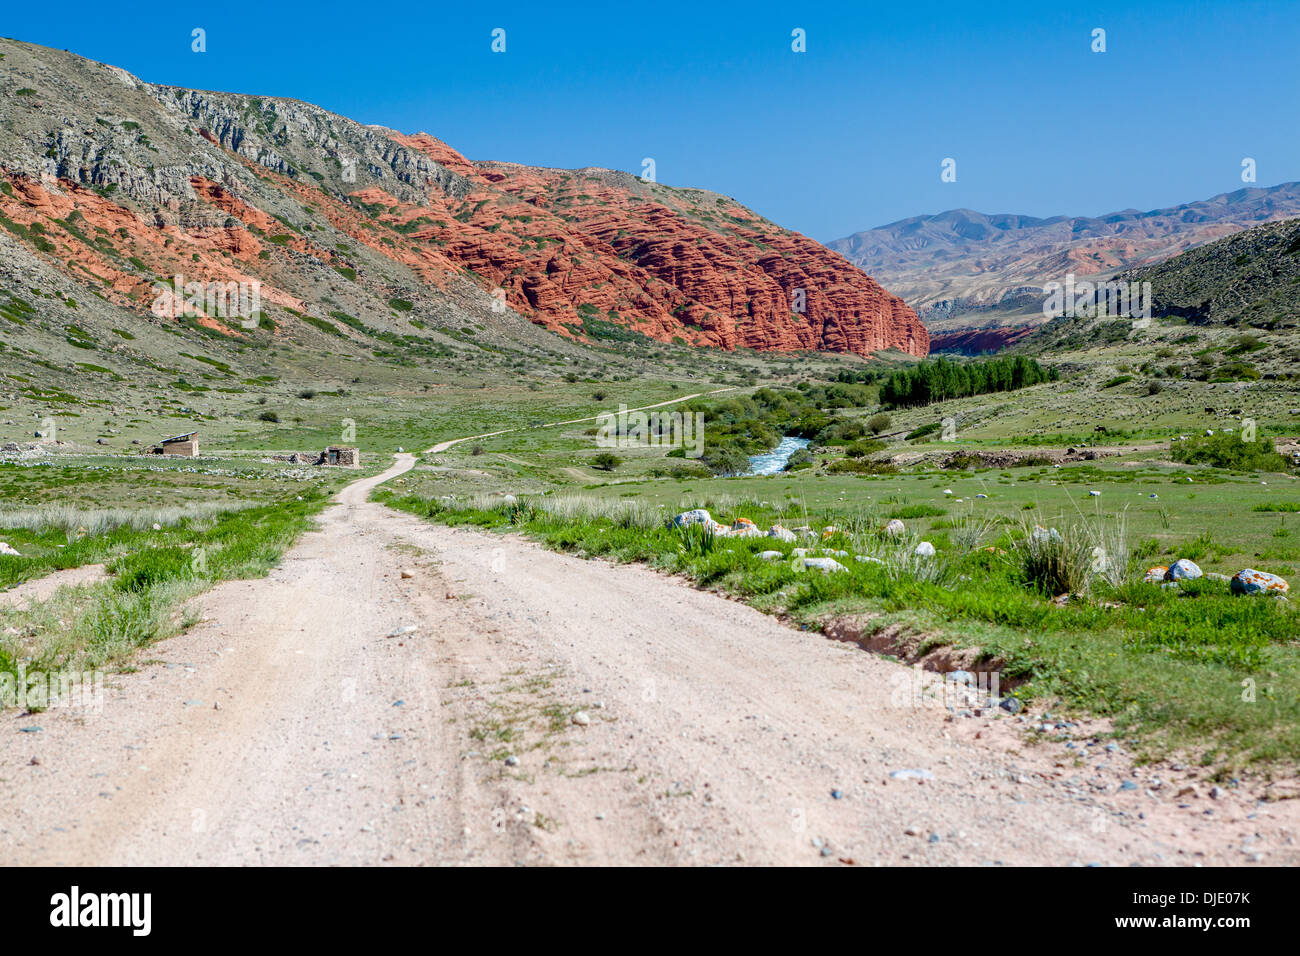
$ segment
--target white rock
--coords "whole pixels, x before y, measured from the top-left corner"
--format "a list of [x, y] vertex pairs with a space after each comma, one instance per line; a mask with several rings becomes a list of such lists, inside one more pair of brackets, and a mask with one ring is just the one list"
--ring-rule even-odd
[[21, 556], [19, 552], [6, 542], [0, 542], [0, 555]]
[[1165, 581], [1187, 580], [1201, 577], [1203, 573], [1199, 566], [1189, 559], [1179, 559], [1169, 568], [1165, 575]]
[[890, 520], [886, 526], [885, 530], [888, 535], [892, 536], [896, 536], [904, 534], [906, 529], [904, 523], [899, 519], [895, 518]]
[[1045, 541], [1062, 542], [1063, 538], [1057, 529], [1053, 528], [1048, 529], [1041, 526], [1036, 526], [1031, 536], [1033, 541], [1040, 542]]
[[914, 554], [927, 557], [935, 555], [936, 550], [933, 544], [927, 541], [922, 541], [915, 547]]
[[674, 516], [670, 521], [671, 527], [683, 527], [696, 524], [711, 525], [715, 523], [710, 513], [705, 509], [693, 509]]
[[796, 534], [793, 532], [779, 525], [772, 525], [767, 532], [767, 537], [776, 539], [785, 542], [792, 542], [796, 540]]
[[1230, 587], [1233, 594], [1254, 594], [1259, 593], [1285, 596], [1289, 590], [1289, 583], [1278, 575], [1247, 568], [1238, 572], [1231, 578]]
[[574, 713], [572, 719], [573, 723], [580, 726], [586, 726], [590, 724], [590, 719], [586, 712], [581, 710]]
[[762, 560], [769, 561], [775, 561], [784, 558], [784, 554], [782, 552], [773, 550], [766, 550], [758, 553], [757, 557]]
[[825, 573], [829, 573], [844, 572], [848, 570], [845, 567], [833, 558], [827, 557], [805, 557], [803, 560], [804, 567], [819, 570]]

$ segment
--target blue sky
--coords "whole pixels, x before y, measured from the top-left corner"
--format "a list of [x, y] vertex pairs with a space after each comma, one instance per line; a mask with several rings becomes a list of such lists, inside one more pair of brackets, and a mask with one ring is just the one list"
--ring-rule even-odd
[[[300, 98], [365, 122], [436, 135], [470, 157], [563, 167], [604, 166], [640, 173], [642, 158], [654, 157], [659, 182], [714, 189], [822, 242], [901, 218], [958, 207], [1046, 216], [1157, 208], [1240, 188], [1242, 158], [1255, 159], [1259, 186], [1300, 179], [1300, 2], [1164, 2], [810, 3], [435, 4], [134, 2], [126, 8], [74, 3], [8, 5], [0, 33], [119, 65], [151, 82]], [[191, 30], [206, 29], [207, 53], [191, 52]], [[956, 182], [940, 182], [940, 163], [956, 159]], [[506, 30], [506, 53], [493, 54], [491, 31]], [[1091, 52], [1093, 29], [1106, 30], [1106, 53]], [[794, 28], [806, 30], [806, 53], [790, 50]]]

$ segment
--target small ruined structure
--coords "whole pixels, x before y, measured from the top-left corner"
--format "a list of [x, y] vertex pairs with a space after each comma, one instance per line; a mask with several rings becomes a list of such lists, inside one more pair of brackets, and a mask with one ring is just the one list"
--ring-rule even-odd
[[151, 454], [164, 455], [175, 455], [189, 457], [196, 457], [200, 454], [197, 438], [197, 432], [188, 433], [163, 439], [149, 450]]
[[329, 446], [321, 455], [316, 464], [354, 468], [359, 468], [360, 464], [359, 450], [351, 446]]

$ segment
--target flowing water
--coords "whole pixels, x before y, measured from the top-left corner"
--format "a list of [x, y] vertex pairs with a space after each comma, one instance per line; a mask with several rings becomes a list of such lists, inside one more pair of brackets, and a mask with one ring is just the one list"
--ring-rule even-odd
[[746, 474], [750, 476], [759, 475], [771, 475], [779, 473], [784, 469], [788, 460], [795, 451], [806, 447], [810, 444], [810, 439], [791, 437], [787, 436], [782, 439], [775, 449], [764, 454], [750, 457], [750, 466]]

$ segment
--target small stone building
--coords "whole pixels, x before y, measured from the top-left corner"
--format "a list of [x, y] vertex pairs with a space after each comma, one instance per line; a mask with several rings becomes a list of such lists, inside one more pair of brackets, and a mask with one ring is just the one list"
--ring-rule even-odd
[[317, 464], [353, 468], [359, 468], [360, 464], [359, 450], [351, 446], [329, 446], [322, 454]]
[[199, 447], [197, 439], [197, 432], [192, 432], [164, 439], [150, 449], [152, 454], [167, 455], [175, 455], [189, 457], [197, 457], [199, 453]]

